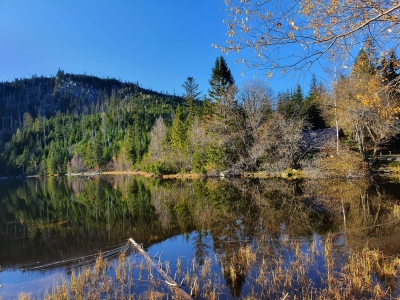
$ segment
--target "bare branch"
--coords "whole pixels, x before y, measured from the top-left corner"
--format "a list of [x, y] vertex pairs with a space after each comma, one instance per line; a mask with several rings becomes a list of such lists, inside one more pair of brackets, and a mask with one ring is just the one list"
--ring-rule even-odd
[[310, 0], [288, 1], [272, 0], [260, 1], [226, 0], [228, 18], [224, 20], [228, 28], [226, 45], [214, 45], [224, 52], [240, 52], [244, 50], [252, 50], [256, 55], [250, 59], [238, 59], [247, 66], [264, 71], [269, 71], [267, 75], [272, 76], [272, 72], [278, 70], [284, 73], [291, 70], [296, 70], [313, 65], [317, 61], [323, 58], [330, 60], [339, 57], [345, 58], [355, 48], [369, 40], [373, 40], [375, 44], [383, 50], [387, 44], [396, 43], [400, 30], [400, 2], [389, 0], [371, 0], [367, 1], [355, 0], [336, 0], [328, 1]]

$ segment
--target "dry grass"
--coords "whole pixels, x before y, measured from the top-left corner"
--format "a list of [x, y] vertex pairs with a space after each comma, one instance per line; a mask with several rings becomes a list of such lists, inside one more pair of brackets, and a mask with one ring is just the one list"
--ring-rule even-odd
[[318, 154], [312, 159], [304, 161], [303, 166], [306, 178], [357, 178], [364, 177], [368, 174], [367, 165], [363, 159], [362, 155], [354, 151], [349, 150], [345, 147], [341, 147], [339, 153], [337, 154], [333, 151], [326, 153], [322, 152]]
[[[398, 272], [400, 268], [400, 257], [386, 257], [381, 251], [366, 248], [360, 249], [349, 249], [339, 252], [334, 235], [329, 235], [323, 240], [311, 240], [305, 252], [303, 242], [289, 240], [273, 248], [263, 239], [256, 245], [242, 245], [228, 255], [205, 259], [201, 266], [194, 260], [189, 260], [185, 266], [179, 256], [175, 270], [169, 262], [163, 262], [164, 270], [173, 275], [177, 282], [196, 299], [230, 299], [232, 295], [247, 299], [392, 299], [397, 288]], [[139, 263], [131, 262], [122, 252], [113, 267], [100, 254], [94, 266], [72, 272], [69, 281], [63, 280], [61, 285], [53, 287], [51, 291], [45, 293], [43, 299], [159, 299], [174, 298], [173, 293], [163, 280], [156, 278], [149, 265], [143, 259]], [[33, 299], [28, 295], [20, 294], [19, 299], [24, 300]], [[244, 283], [248, 288], [242, 293]], [[220, 266], [221, 272], [216, 271], [216, 266]]]
[[391, 172], [397, 175], [400, 174], [400, 165], [398, 161], [393, 161], [389, 163], [389, 168]]

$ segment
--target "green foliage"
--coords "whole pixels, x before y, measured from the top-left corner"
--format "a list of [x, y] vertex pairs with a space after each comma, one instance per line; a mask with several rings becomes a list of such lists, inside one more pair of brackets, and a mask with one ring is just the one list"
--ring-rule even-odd
[[356, 58], [351, 71], [353, 75], [359, 76], [363, 76], [364, 74], [369, 75], [373, 75], [376, 71], [376, 69], [373, 63], [372, 56], [371, 58], [371, 53], [369, 53], [365, 50], [364, 49], [360, 49], [358, 54]]
[[[184, 100], [179, 97], [165, 95], [141, 88], [138, 84], [122, 83], [114, 79], [102, 79], [92, 76], [67, 74], [60, 70], [54, 78], [34, 77], [30, 79], [16, 80], [11, 83], [0, 83], [0, 133], [1, 137], [0, 150], [0, 175], [12, 176], [21, 174], [26, 170], [38, 174], [51, 174], [66, 172], [68, 161], [71, 161], [75, 152], [84, 162], [84, 170], [109, 168], [109, 162], [121, 155], [121, 150], [124, 149], [124, 156], [132, 163], [139, 165], [149, 145], [149, 133], [157, 117], [162, 115], [167, 125], [172, 123], [171, 112]], [[78, 89], [87, 90], [97, 96], [92, 98], [82, 93], [76, 96], [65, 89], [65, 85], [72, 82]], [[13, 102], [20, 103], [19, 111], [8, 104]], [[36, 107], [44, 102], [49, 110], [44, 107]], [[17, 101], [17, 96], [24, 100], [24, 102]]]
[[227, 88], [231, 85], [234, 84], [234, 80], [230, 70], [228, 67], [226, 62], [222, 55], [216, 59], [214, 67], [212, 69], [212, 73], [210, 81], [209, 79], [210, 88], [208, 91], [210, 98], [216, 102], [219, 102], [224, 94], [227, 92]]
[[175, 173], [175, 171], [172, 167], [171, 165], [166, 162], [160, 161], [155, 161], [150, 167], [150, 171], [156, 174], [156, 175], [171, 174]]
[[207, 171], [213, 171], [224, 170], [226, 167], [225, 163], [226, 159], [225, 154], [222, 148], [215, 144], [211, 143], [207, 145], [206, 152], [206, 165], [205, 167]]
[[194, 81], [196, 80], [192, 77], [188, 77], [187, 79], [182, 86], [183, 87], [185, 91], [183, 95], [184, 101], [185, 106], [187, 107], [188, 115], [189, 120], [194, 118], [192, 117], [194, 117], [196, 113], [197, 103], [199, 99], [198, 98], [201, 93], [201, 91], [199, 91], [199, 85]]
[[322, 95], [323, 89], [322, 85], [318, 86], [317, 81], [315, 75], [312, 76], [311, 87], [309, 93], [305, 99], [304, 103], [306, 119], [310, 125], [312, 130], [326, 128], [325, 121], [322, 116], [322, 111], [319, 105], [319, 99]]
[[387, 84], [392, 81], [396, 79], [399, 75], [397, 72], [399, 70], [400, 66], [400, 61], [396, 54], [395, 49], [391, 49], [386, 55], [382, 57], [380, 67], [381, 75], [383, 79], [385, 84]]
[[214, 106], [210, 99], [206, 98], [204, 99], [203, 100], [203, 104], [202, 111], [203, 121], [206, 122], [210, 120], [213, 112]]
[[206, 163], [204, 155], [198, 148], [195, 148], [195, 149], [192, 156], [192, 168], [193, 172], [198, 173], [205, 173], [206, 169], [205, 168], [205, 163]]
[[183, 120], [182, 112], [181, 107], [182, 106], [178, 105], [175, 114], [171, 129], [171, 143], [172, 147], [179, 149], [183, 149], [184, 146], [186, 141], [186, 128], [185, 123]]
[[102, 156], [103, 150], [102, 148], [103, 146], [97, 134], [95, 137], [89, 140], [84, 149], [83, 154], [83, 161], [86, 166], [91, 169], [95, 168], [97, 169], [102, 163]]
[[175, 204], [174, 209], [175, 215], [182, 232], [185, 233], [189, 233], [192, 229], [191, 227], [193, 223], [193, 218], [191, 214], [191, 210], [189, 206], [189, 201], [185, 200], [187, 201], [181, 202], [179, 202]]
[[25, 147], [22, 154], [17, 157], [16, 160], [16, 166], [20, 168], [22, 167], [22, 174], [23, 174], [25, 170], [25, 166], [28, 162], [29, 156], [29, 151], [27, 147]]
[[[28, 99], [27, 107], [21, 107], [21, 112], [6, 106], [6, 114], [1, 111], [3, 135], [0, 144], [0, 174], [13, 177], [22, 173], [54, 175], [70, 172], [143, 169], [159, 174], [182, 172], [222, 171], [234, 167], [255, 169], [264, 143], [259, 134], [268, 129], [263, 127], [272, 114], [271, 95], [264, 89], [249, 85], [248, 102], [253, 107], [245, 107], [226, 62], [222, 56], [216, 59], [209, 82], [209, 99], [205, 98], [201, 106], [198, 98], [201, 92], [193, 77], [188, 77], [182, 86], [185, 91], [183, 98], [165, 95], [140, 88], [138, 84], [122, 83], [114, 79], [100, 79], [93, 76], [67, 74], [60, 70], [54, 78], [35, 78], [0, 84], [0, 104], [4, 102], [6, 93]], [[280, 95], [277, 109], [288, 119], [308, 119], [315, 128], [321, 128], [321, 115], [316, 99], [320, 91], [315, 81], [308, 97], [304, 98], [301, 87], [297, 86], [295, 90]], [[48, 100], [47, 109], [35, 107]], [[265, 107], [257, 101], [268, 101]], [[30, 94], [35, 89], [41, 96]], [[3, 132], [10, 132], [9, 137]], [[248, 111], [255, 112], [249, 116]]]
[[277, 107], [277, 111], [281, 114], [287, 119], [300, 119], [304, 117], [305, 113], [304, 98], [302, 90], [300, 86], [301, 85], [297, 85], [296, 90], [279, 94], [278, 97]]

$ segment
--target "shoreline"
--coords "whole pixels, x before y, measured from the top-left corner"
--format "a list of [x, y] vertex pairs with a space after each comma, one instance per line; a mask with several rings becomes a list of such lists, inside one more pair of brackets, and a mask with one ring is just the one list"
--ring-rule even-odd
[[[174, 179], [194, 179], [217, 178], [231, 178], [224, 172], [220, 172], [212, 175], [203, 173], [188, 173], [166, 174], [158, 175], [153, 173], [142, 171], [137, 170], [135, 171], [115, 171], [93, 172], [72, 173], [68, 173], [64, 175], [55, 174], [52, 176], [81, 176], [85, 177], [107, 175], [128, 175], [141, 176], [147, 178]], [[298, 170], [287, 170], [279, 173], [272, 174], [264, 171], [256, 172], [243, 172], [239, 175], [233, 176], [239, 178], [250, 178], [267, 179], [274, 178], [295, 179], [299, 179], [304, 178], [302, 172]], [[38, 175], [33, 176], [38, 178]]]
[[[174, 179], [203, 179], [212, 178], [216, 179], [231, 178], [254, 179], [263, 179], [280, 178], [288, 180], [306, 179], [306, 177], [302, 170], [288, 169], [282, 172], [270, 173], [265, 171], [253, 172], [243, 172], [234, 176], [231, 176], [225, 172], [221, 172], [212, 174], [198, 173], [189, 173], [167, 174], [159, 175], [149, 172], [139, 170], [123, 171], [91, 171], [75, 173], [57, 174], [42, 176], [44, 175], [31, 175], [25, 176], [21, 175], [14, 177], [0, 177], [0, 179], [21, 178], [19, 179], [26, 178], [53, 177], [90, 177], [106, 175], [111, 175], [115, 176], [122, 175], [128, 175], [139, 176], [147, 178]], [[399, 173], [391, 171], [388, 167], [373, 171], [368, 175], [386, 177], [395, 176]]]

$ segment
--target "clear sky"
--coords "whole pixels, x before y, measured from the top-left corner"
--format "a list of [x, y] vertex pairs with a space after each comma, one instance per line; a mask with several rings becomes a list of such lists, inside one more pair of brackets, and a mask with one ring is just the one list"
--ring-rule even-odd
[[[83, 74], [114, 78], [124, 81], [137, 82], [143, 87], [172, 94], [181, 95], [183, 91], [181, 86], [189, 75], [194, 78], [205, 93], [208, 88], [208, 83], [215, 60], [221, 54], [220, 50], [213, 48], [212, 43], [226, 43], [226, 25], [222, 21], [226, 16], [223, 0], [88, 0], [0, 0], [0, 81], [11, 81], [17, 78], [25, 78], [34, 75], [54, 76], [59, 68], [68, 73]], [[254, 71], [246, 71], [244, 78], [239, 75], [246, 67], [234, 62], [239, 58], [235, 52], [224, 56], [237, 83], [253, 79]], [[294, 79], [288, 77], [276, 78], [269, 82], [274, 91], [283, 91], [294, 86], [298, 81], [307, 91], [310, 78]], [[266, 78], [260, 74], [259, 79]]]

